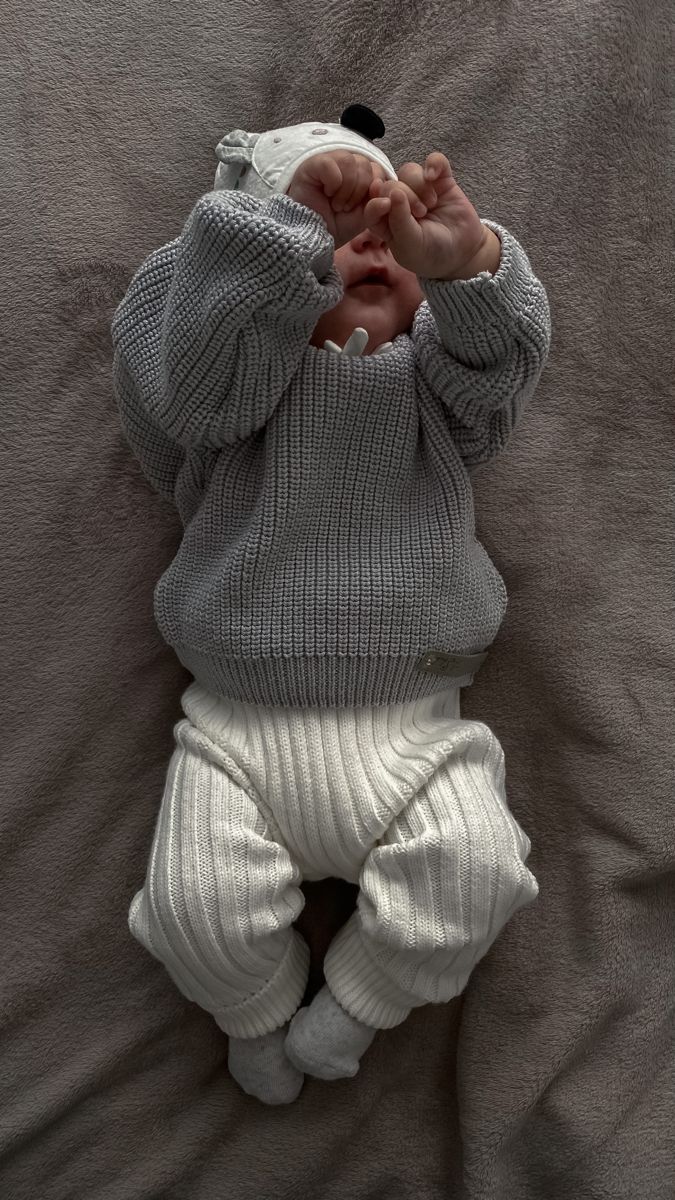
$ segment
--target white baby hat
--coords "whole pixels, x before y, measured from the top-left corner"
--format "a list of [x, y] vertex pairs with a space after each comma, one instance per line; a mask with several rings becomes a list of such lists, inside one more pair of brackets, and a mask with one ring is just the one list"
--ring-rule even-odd
[[[376, 161], [391, 179], [397, 179], [397, 174], [387, 156], [371, 140], [384, 136], [385, 127], [380, 117], [370, 109], [355, 103], [344, 110], [338, 123], [307, 122], [259, 133], [236, 129], [225, 135], [217, 145], [215, 153], [219, 161], [214, 180], [214, 189], [239, 190], [263, 200], [276, 193], [284, 194], [300, 164], [313, 155], [339, 149], [354, 150]], [[352, 356], [360, 356], [368, 341], [368, 332], [357, 326], [342, 350], [332, 341], [325, 341], [325, 348]], [[388, 341], [375, 350], [375, 354], [387, 353], [393, 346]]]

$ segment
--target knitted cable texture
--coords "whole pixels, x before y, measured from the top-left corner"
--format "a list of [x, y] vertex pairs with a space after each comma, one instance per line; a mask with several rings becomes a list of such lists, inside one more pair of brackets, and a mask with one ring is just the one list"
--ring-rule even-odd
[[155, 615], [161, 634], [193, 676], [212, 692], [248, 703], [328, 706], [402, 703], [472, 679], [471, 665], [440, 673], [425, 669], [432, 655], [476, 655], [491, 644], [505, 615], [507, 593], [501, 576], [477, 539], [469, 471], [502, 451], [546, 364], [551, 334], [548, 299], [520, 244], [504, 227], [485, 220], [503, 242], [499, 272], [451, 282], [419, 278], [424, 297], [408, 334], [399, 335], [389, 353], [356, 358], [308, 344], [317, 320], [344, 296], [342, 279], [333, 264], [334, 243], [322, 218], [283, 194], [263, 200], [238, 192], [212, 191], [198, 199], [179, 237], [150, 255], [135, 274], [112, 322], [115, 389], [123, 431], [149, 483], [178, 509], [184, 528], [183, 543], [155, 588]]

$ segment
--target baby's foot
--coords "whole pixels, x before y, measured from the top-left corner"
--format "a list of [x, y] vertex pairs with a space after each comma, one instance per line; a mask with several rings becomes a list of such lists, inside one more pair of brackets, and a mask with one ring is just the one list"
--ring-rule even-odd
[[345, 1012], [334, 998], [326, 985], [317, 994], [309, 1007], [301, 1008], [291, 1020], [284, 1047], [287, 1058], [301, 1071], [325, 1080], [353, 1077], [359, 1071], [359, 1060], [373, 1040], [377, 1030], [365, 1025]]
[[229, 1037], [228, 1062], [229, 1072], [245, 1092], [270, 1105], [288, 1104], [298, 1097], [304, 1082], [304, 1076], [287, 1058], [284, 1051], [284, 1042], [288, 1029], [286, 1025], [268, 1034], [250, 1039]]

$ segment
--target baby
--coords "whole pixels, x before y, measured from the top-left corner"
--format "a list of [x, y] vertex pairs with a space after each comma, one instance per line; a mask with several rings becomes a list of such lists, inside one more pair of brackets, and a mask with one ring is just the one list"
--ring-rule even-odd
[[[149, 482], [179, 512], [184, 532], [179, 550], [154, 590], [159, 631], [194, 678], [184, 695], [145, 882], [130, 904], [129, 923], [134, 937], [161, 962], [184, 995], [210, 1012], [229, 1039], [228, 1070], [246, 1092], [271, 1105], [297, 1098], [307, 1073], [324, 1080], [353, 1076], [377, 1031], [399, 1025], [415, 1007], [456, 997], [511, 916], [537, 896], [537, 883], [525, 864], [531, 845], [506, 804], [504, 753], [487, 725], [460, 717], [460, 688], [470, 684], [501, 624], [506, 606], [504, 582], [476, 537], [469, 471], [502, 451], [547, 359], [551, 331], [547, 296], [519, 242], [504, 227], [480, 219], [440, 151], [396, 171], [372, 140], [379, 118], [354, 105], [336, 126], [308, 124], [254, 135], [237, 129], [220, 143], [216, 188], [199, 199], [178, 238], [151, 254], [136, 273], [113, 319], [114, 379], [123, 431]], [[324, 960], [325, 985], [305, 1008], [309, 950], [294, 924], [304, 903], [300, 882], [334, 876], [359, 884], [357, 908], [330, 945]]]

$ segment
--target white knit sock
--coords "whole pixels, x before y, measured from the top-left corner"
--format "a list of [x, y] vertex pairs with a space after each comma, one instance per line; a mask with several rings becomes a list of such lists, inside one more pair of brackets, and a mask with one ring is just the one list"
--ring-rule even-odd
[[305, 1077], [287, 1058], [284, 1051], [284, 1042], [288, 1029], [287, 1025], [268, 1034], [249, 1039], [229, 1037], [228, 1068], [231, 1075], [245, 1092], [270, 1105], [289, 1104], [299, 1096]]
[[359, 1069], [359, 1061], [374, 1039], [377, 1030], [362, 1023], [343, 1010], [328, 988], [324, 986], [315, 997], [309, 1007], [301, 1008], [291, 1020], [284, 1047], [287, 1058], [300, 1070], [318, 1078], [330, 1080], [355, 1076]]

